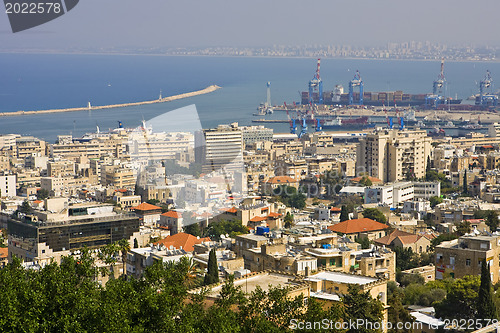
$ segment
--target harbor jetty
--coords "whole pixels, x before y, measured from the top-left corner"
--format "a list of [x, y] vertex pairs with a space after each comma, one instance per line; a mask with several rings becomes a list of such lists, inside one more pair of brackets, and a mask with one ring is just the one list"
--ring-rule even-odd
[[216, 85], [211, 85], [201, 90], [165, 97], [160, 97], [155, 100], [127, 103], [108, 105], [97, 106], [93, 106], [89, 105], [85, 107], [70, 108], [62, 109], [36, 110], [30, 111], [1, 112], [0, 116], [12, 116], [31, 115], [53, 113], [71, 112], [78, 111], [98, 110], [105, 109], [119, 108], [152, 104], [168, 102], [172, 101], [196, 96], [210, 93], [222, 88]]

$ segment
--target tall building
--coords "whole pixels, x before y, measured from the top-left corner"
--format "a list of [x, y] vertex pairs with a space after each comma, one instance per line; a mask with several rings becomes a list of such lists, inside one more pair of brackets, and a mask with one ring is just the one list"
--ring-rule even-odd
[[409, 176], [420, 178], [425, 176], [427, 161], [431, 151], [431, 139], [424, 130], [401, 130], [393, 129], [391, 130], [380, 130], [370, 133], [364, 138], [360, 140], [357, 150], [357, 157], [356, 170], [357, 174], [363, 173], [373, 177], [379, 178], [385, 182], [392, 182], [405, 179]]
[[16, 196], [16, 175], [1, 175], [0, 173], [0, 197], [12, 197]]
[[48, 263], [52, 259], [59, 261], [61, 257], [84, 247], [92, 249], [124, 239], [129, 241], [133, 239], [134, 235], [139, 233], [140, 218], [134, 214], [118, 214], [114, 212], [112, 205], [80, 204], [69, 205], [66, 199], [62, 198], [46, 199], [46, 211], [36, 210], [30, 215], [15, 217], [11, 216], [8, 221], [9, 247], [9, 261], [14, 255], [26, 261], [36, 261], [40, 263]]
[[229, 125], [220, 125], [214, 129], [208, 129], [195, 132], [195, 158], [197, 163], [201, 163], [203, 172], [211, 172], [224, 168], [230, 170], [242, 170], [243, 166], [242, 152], [243, 148], [242, 132], [237, 123], [233, 123]]

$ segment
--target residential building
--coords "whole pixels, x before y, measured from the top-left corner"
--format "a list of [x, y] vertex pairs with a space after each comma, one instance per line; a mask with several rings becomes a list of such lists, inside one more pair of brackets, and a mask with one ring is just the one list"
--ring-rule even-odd
[[386, 182], [392, 182], [402, 180], [409, 176], [420, 178], [424, 177], [428, 158], [431, 152], [431, 139], [425, 130], [402, 130], [393, 129], [389, 130], [377, 130], [360, 139], [357, 151], [357, 161], [356, 165], [357, 175], [362, 172], [366, 173], [370, 176], [378, 178]]
[[328, 227], [328, 229], [338, 234], [343, 235], [354, 241], [358, 238], [366, 237], [370, 240], [386, 236], [388, 232], [389, 226], [378, 222], [368, 218], [363, 218], [359, 219], [355, 219], [344, 221]]
[[242, 134], [242, 140], [245, 145], [250, 144], [261, 141], [273, 141], [273, 129], [267, 128], [263, 126], [246, 126], [240, 127]]
[[374, 240], [374, 244], [381, 246], [386, 246], [392, 249], [397, 247], [404, 248], [411, 248], [414, 253], [420, 254], [429, 251], [431, 243], [429, 239], [422, 235], [414, 234], [398, 230], [395, 230], [391, 233], [383, 237]]
[[441, 243], [435, 249], [435, 259], [436, 279], [444, 279], [448, 277], [457, 278], [461, 278], [467, 275], [480, 275], [482, 261], [486, 260], [490, 270], [492, 284], [496, 283], [500, 280], [499, 273], [500, 239], [500, 235], [480, 235], [478, 236], [463, 236], [458, 239]]
[[160, 215], [162, 212], [162, 208], [145, 202], [144, 202], [139, 205], [131, 208], [135, 213], [136, 215], [140, 217], [141, 222], [143, 225], [154, 226], [160, 221]]
[[16, 195], [16, 175], [1, 175], [0, 173], [0, 197], [15, 197]]
[[243, 148], [242, 132], [237, 123], [233, 123], [230, 125], [220, 125], [214, 129], [209, 129], [195, 132], [195, 159], [197, 163], [203, 164], [202, 172], [212, 172], [224, 168], [230, 170], [242, 170], [243, 166], [242, 162]]
[[211, 241], [209, 237], [202, 238], [198, 237], [185, 233], [181, 232], [174, 235], [169, 236], [153, 244], [157, 245], [162, 244], [166, 249], [171, 250], [175, 249], [176, 250], [183, 250], [187, 252], [191, 252], [195, 250], [193, 245]]
[[183, 218], [181, 213], [176, 211], [170, 211], [163, 213], [160, 217], [159, 224], [160, 226], [168, 228], [170, 230], [170, 234], [173, 235], [182, 232], [183, 228]]
[[127, 254], [126, 263], [126, 274], [138, 278], [142, 277], [146, 268], [157, 262], [177, 262], [183, 257], [192, 258], [192, 254], [180, 249], [170, 249], [161, 244], [142, 248], [131, 249]]
[[441, 184], [439, 181], [433, 182], [414, 182], [416, 181], [412, 182], [414, 189], [414, 198], [417, 199], [423, 199], [428, 200], [432, 197], [440, 197], [441, 195]]

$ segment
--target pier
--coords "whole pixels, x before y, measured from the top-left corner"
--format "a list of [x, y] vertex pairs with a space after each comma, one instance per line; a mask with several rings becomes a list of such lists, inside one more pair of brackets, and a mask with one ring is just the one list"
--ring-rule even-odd
[[11, 116], [32, 115], [41, 114], [56, 113], [69, 112], [82, 111], [97, 110], [106, 109], [119, 108], [152, 104], [168, 102], [172, 101], [196, 96], [210, 93], [222, 88], [216, 85], [212, 85], [201, 90], [185, 93], [167, 97], [160, 97], [159, 99], [147, 101], [127, 103], [109, 105], [95, 106], [90, 106], [84, 107], [57, 109], [42, 110], [26, 111], [4, 112], [0, 113], [0, 116]]

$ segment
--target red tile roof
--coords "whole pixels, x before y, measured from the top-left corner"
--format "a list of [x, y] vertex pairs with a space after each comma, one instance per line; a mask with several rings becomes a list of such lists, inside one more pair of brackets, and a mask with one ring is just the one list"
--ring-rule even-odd
[[341, 212], [341, 208], [333, 207], [330, 209], [330, 211], [335, 212]]
[[182, 218], [182, 214], [178, 212], [174, 211], [170, 211], [166, 212], [160, 215], [173, 218], [178, 218], [176, 219]]
[[261, 222], [267, 219], [266, 217], [256, 216], [252, 218], [248, 221], [253, 222]]
[[116, 189], [115, 192], [119, 192], [123, 193], [127, 192], [127, 189]]
[[144, 202], [139, 205], [135, 207], [130, 208], [134, 210], [144, 211], [157, 210], [161, 210], [161, 207], [156, 206], [145, 202]]
[[282, 216], [282, 214], [273, 212], [271, 212], [270, 214], [269, 212], [269, 217], [278, 217]]
[[38, 204], [42, 203], [44, 201], [39, 200], [35, 200], [34, 202], [33, 200], [33, 203]]
[[8, 248], [0, 248], [0, 258], [7, 258], [8, 256]]
[[[379, 179], [374, 177], [369, 176], [367, 177], [372, 183], [377, 182], [381, 182], [383, 181]], [[363, 177], [354, 177], [356, 178], [352, 178], [351, 181], [355, 182], [359, 182]]]
[[267, 182], [267, 183], [274, 184], [285, 184], [296, 183], [298, 182], [294, 179], [288, 176], [277, 176], [270, 178]]
[[231, 213], [235, 213], [237, 212], [237, 208], [235, 207], [231, 207], [233, 208], [223, 208], [220, 210], [226, 212]]
[[199, 244], [203, 242], [210, 241], [210, 237], [202, 238], [198, 238], [192, 235], [185, 233], [179, 233], [174, 235], [167, 237], [153, 244], [160, 244], [164, 245], [168, 250], [171, 245], [174, 249], [179, 249], [182, 247], [185, 251], [190, 252], [194, 250], [194, 245]]
[[373, 231], [381, 230], [389, 228], [389, 226], [367, 218], [363, 218], [359, 219], [348, 220], [328, 227], [328, 229], [338, 233], [348, 234]]
[[402, 244], [409, 244], [414, 243], [423, 236], [413, 234], [399, 230], [395, 230], [390, 234], [388, 235], [374, 240], [376, 243], [389, 246], [393, 243], [395, 239], [399, 238]]

